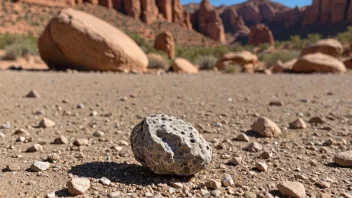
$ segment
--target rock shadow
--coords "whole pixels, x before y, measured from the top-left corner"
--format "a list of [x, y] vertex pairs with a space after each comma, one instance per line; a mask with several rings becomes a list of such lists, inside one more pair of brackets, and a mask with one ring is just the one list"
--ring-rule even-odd
[[69, 193], [67, 189], [67, 188], [60, 190], [55, 192], [56, 197], [75, 197]]
[[178, 176], [163, 175], [159, 175], [155, 174], [149, 170], [139, 165], [135, 164], [122, 163], [108, 162], [90, 162], [72, 167], [69, 173], [81, 177], [86, 177], [98, 179], [105, 177], [112, 181], [112, 182], [116, 182], [128, 185], [133, 184], [145, 186], [153, 184], [165, 183], [169, 183], [170, 181], [177, 182], [189, 182], [193, 176], [184, 177]]
[[249, 130], [245, 132], [246, 135], [250, 137], [259, 138], [263, 138], [265, 137], [261, 136], [257, 133], [251, 130]]

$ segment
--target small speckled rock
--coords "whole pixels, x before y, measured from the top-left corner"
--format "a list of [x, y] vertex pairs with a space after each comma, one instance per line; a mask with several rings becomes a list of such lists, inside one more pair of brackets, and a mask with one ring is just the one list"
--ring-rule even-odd
[[72, 180], [67, 183], [69, 193], [73, 195], [80, 195], [87, 191], [90, 187], [90, 180], [85, 178], [73, 178]]
[[192, 175], [204, 169], [212, 160], [212, 149], [210, 145], [198, 132], [190, 123], [187, 123], [180, 119], [167, 115], [157, 114], [145, 118], [139, 124], [135, 126], [131, 134], [130, 139], [133, 152], [135, 157], [141, 164], [157, 174], [177, 175], [184, 176]]
[[285, 181], [278, 184], [277, 187], [280, 193], [285, 196], [296, 198], [302, 198], [306, 196], [305, 188], [304, 185], [298, 182], [295, 182]]
[[55, 126], [55, 122], [47, 118], [43, 118], [40, 122], [38, 126], [40, 128], [50, 128]]
[[352, 167], [352, 150], [344, 152], [341, 152], [335, 155], [334, 160], [335, 163], [341, 166], [346, 167]]
[[281, 133], [281, 129], [277, 126], [278, 125], [268, 118], [264, 117], [260, 117], [262, 118], [258, 118], [256, 122], [251, 126], [253, 131], [264, 137], [276, 137], [280, 135]]

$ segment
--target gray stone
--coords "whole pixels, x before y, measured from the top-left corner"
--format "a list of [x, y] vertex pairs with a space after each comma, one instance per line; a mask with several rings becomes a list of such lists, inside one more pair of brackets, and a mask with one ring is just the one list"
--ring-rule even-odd
[[264, 149], [263, 148], [263, 147], [260, 143], [254, 142], [252, 143], [251, 143], [244, 148], [244, 150], [252, 152], [258, 152]]
[[116, 198], [120, 197], [121, 193], [118, 191], [114, 191], [116, 192], [112, 192], [108, 194], [108, 197], [111, 198]]
[[212, 150], [211, 146], [198, 132], [190, 123], [187, 123], [180, 119], [166, 115], [159, 114], [147, 117], [134, 128], [130, 138], [133, 152], [137, 161], [157, 174], [162, 174], [186, 176], [194, 174], [204, 169], [212, 160]]
[[50, 168], [50, 163], [46, 162], [38, 161], [36, 161], [31, 165], [30, 170], [36, 172], [44, 171]]
[[224, 174], [223, 178], [222, 178], [221, 182], [224, 187], [233, 186], [235, 184], [233, 179], [231, 175], [229, 174]]
[[241, 134], [234, 138], [234, 140], [239, 141], [249, 142], [249, 138], [246, 134], [242, 133]]

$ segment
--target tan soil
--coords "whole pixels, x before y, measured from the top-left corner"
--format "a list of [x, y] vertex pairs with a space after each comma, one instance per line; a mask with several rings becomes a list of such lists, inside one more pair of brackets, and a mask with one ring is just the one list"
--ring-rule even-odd
[[[259, 75], [227, 75], [215, 73], [201, 73], [197, 75], [184, 75], [170, 74], [158, 76], [152, 75], [134, 75], [107, 73], [86, 73], [22, 72], [0, 71], [0, 125], [7, 121], [13, 126], [9, 129], [0, 129], [6, 137], [0, 140], [0, 168], [4, 169], [7, 165], [15, 164], [21, 167], [20, 171], [12, 172], [0, 171], [0, 197], [43, 197], [55, 190], [57, 196], [69, 196], [65, 185], [72, 175], [91, 178], [91, 188], [84, 194], [89, 197], [105, 197], [109, 192], [120, 191], [123, 198], [128, 192], [141, 197], [147, 192], [169, 196], [167, 184], [173, 181], [183, 181], [184, 189], [177, 189], [173, 196], [200, 195], [199, 185], [210, 179], [220, 180], [226, 172], [233, 176], [236, 185], [230, 188], [235, 192], [252, 192], [258, 195], [267, 192], [280, 196], [276, 187], [277, 182], [285, 180], [298, 181], [304, 184], [308, 195], [318, 195], [324, 191], [334, 197], [339, 197], [342, 192], [352, 192], [352, 169], [337, 167], [332, 161], [334, 154], [341, 150], [352, 149], [352, 109], [351, 74], [343, 75], [277, 75], [273, 76]], [[139, 165], [134, 159], [129, 145], [124, 145], [122, 140], [129, 142], [129, 135], [133, 127], [144, 117], [155, 113], [163, 113], [182, 118], [196, 126], [202, 125], [204, 129], [200, 131], [208, 141], [213, 143], [213, 161], [207, 169], [190, 178], [154, 175]], [[251, 124], [256, 120], [255, 114], [268, 117], [278, 124], [284, 133], [278, 138], [267, 139], [250, 136], [250, 142], [262, 142], [265, 149], [273, 152], [274, 156], [267, 160], [257, 158], [261, 153], [250, 153], [241, 149], [249, 143], [232, 141], [237, 135], [250, 129]], [[303, 113], [303, 120], [316, 116], [322, 117], [327, 123], [317, 127], [312, 126], [304, 130], [295, 130], [287, 129], [289, 123], [296, 119], [296, 113]], [[42, 160], [52, 153], [56, 153], [62, 158], [47, 170], [39, 173], [26, 171], [35, 160]], [[26, 128], [31, 134], [34, 142], [26, 143], [16, 143], [17, 136], [12, 135], [15, 129]], [[229, 159], [222, 159], [222, 154], [241, 155], [244, 159], [244, 164], [235, 167], [226, 165]], [[44, 116], [56, 122], [56, 126], [52, 128], [42, 129], [35, 128]], [[348, 145], [330, 147], [319, 145], [330, 138], [335, 140], [344, 139]], [[79, 148], [71, 144], [77, 138], [90, 138], [90, 145]], [[61, 135], [66, 136], [70, 141], [70, 145], [54, 145], [52, 140]], [[35, 143], [43, 144], [43, 152], [28, 153], [23, 152]], [[257, 161], [265, 161], [270, 169], [265, 172], [258, 172], [254, 168]], [[24, 98], [32, 88], [38, 91], [40, 98]], [[112, 181], [111, 186], [104, 186], [97, 181], [104, 176]], [[330, 181], [331, 188], [323, 189], [316, 185], [320, 181]], [[269, 106], [269, 101], [279, 101], [284, 103], [283, 107]], [[98, 130], [103, 131], [106, 135], [100, 138], [93, 137], [93, 133]], [[44, 110], [46, 115], [33, 115], [36, 110]], [[85, 159], [75, 158], [80, 151], [85, 155]], [[221, 186], [222, 195], [226, 196], [228, 189]], [[89, 116], [93, 109], [99, 113], [96, 117]], [[332, 151], [326, 154], [320, 152], [321, 147]], [[307, 180], [295, 178], [295, 174], [305, 176]], [[116, 151], [114, 147], [121, 145], [123, 151]], [[86, 105], [83, 109], [76, 108], [79, 103]], [[222, 123], [222, 127], [215, 127], [216, 122]], [[315, 129], [323, 127], [330, 130]], [[309, 102], [301, 102], [304, 98]], [[120, 100], [126, 96], [127, 100]]]

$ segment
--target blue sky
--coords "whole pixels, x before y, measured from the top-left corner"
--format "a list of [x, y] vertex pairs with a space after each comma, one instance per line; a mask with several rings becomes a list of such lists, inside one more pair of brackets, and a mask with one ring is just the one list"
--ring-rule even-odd
[[[285, 5], [291, 7], [300, 6], [310, 5], [312, 1], [313, 0], [272, 0], [275, 2], [281, 3]], [[227, 5], [240, 3], [245, 1], [247, 0], [210, 0], [210, 1], [213, 5], [218, 6], [222, 4], [227, 4]], [[184, 4], [191, 3], [198, 3], [202, 1], [200, 0], [182, 0], [180, 1]]]

